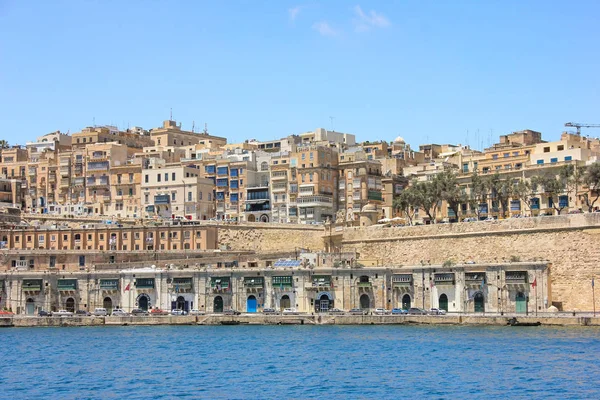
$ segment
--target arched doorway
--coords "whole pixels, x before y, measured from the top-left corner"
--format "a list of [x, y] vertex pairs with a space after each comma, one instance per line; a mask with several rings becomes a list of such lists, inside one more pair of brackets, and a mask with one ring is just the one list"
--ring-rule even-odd
[[254, 295], [250, 295], [247, 300], [247, 312], [250, 313], [255, 313], [257, 310], [257, 300], [255, 296]]
[[360, 308], [363, 309], [370, 309], [370, 298], [367, 294], [363, 294], [360, 298]]
[[269, 222], [269, 216], [265, 214], [264, 214], [260, 216], [260, 222]]
[[34, 315], [35, 311], [35, 304], [33, 299], [32, 298], [28, 298], [26, 301], [26, 314], [29, 315]]
[[217, 313], [219, 313], [223, 312], [223, 298], [220, 296], [216, 296], [214, 299], [213, 307], [213, 311]]
[[439, 306], [438, 308], [443, 310], [448, 311], [448, 298], [446, 294], [442, 294], [439, 298]]
[[474, 311], [477, 312], [485, 312], [485, 303], [483, 294], [481, 292], [477, 292], [474, 296]]
[[527, 311], [527, 300], [526, 295], [522, 292], [518, 292], [515, 299], [516, 301], [516, 307], [515, 311], [518, 313], [526, 313]]
[[182, 296], [178, 296], [175, 302], [174, 306], [175, 309], [180, 310], [188, 311], [187, 308], [187, 302], [186, 302], [184, 297]]
[[280, 309], [291, 308], [291, 303], [290, 299], [288, 295], [283, 295], [280, 301]]
[[112, 300], [110, 297], [105, 297], [103, 301], [103, 308], [105, 308], [106, 309], [108, 314], [112, 314], [113, 305]]
[[65, 304], [66, 310], [70, 312], [75, 312], [75, 300], [71, 297], [70, 297], [66, 300]]
[[149, 297], [146, 295], [140, 295], [138, 301], [138, 307], [143, 310], [146, 311], [148, 311], [149, 307]]
[[333, 301], [328, 293], [323, 293], [317, 296], [317, 300], [315, 303], [315, 308], [317, 312], [327, 312], [332, 306]]
[[411, 299], [410, 295], [406, 294], [402, 297], [402, 309], [407, 310], [411, 308]]
[[247, 221], [250, 222], [254, 222], [256, 221], [256, 217], [254, 215], [250, 214], [249, 216], [248, 214]]

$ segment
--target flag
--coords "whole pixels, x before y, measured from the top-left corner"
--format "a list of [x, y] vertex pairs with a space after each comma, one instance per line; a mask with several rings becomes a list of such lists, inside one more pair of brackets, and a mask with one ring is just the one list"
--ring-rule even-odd
[[125, 291], [129, 291], [130, 289], [130, 283], [128, 283], [128, 284], [124, 290]]
[[534, 288], [537, 286], [537, 278], [535, 278], [531, 285], [533, 289]]

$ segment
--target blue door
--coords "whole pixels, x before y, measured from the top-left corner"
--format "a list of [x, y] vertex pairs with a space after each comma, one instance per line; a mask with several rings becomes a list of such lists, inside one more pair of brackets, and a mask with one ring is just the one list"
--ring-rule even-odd
[[252, 295], [248, 297], [247, 302], [247, 312], [250, 313], [255, 313], [257, 310], [257, 301], [255, 296], [253, 295]]

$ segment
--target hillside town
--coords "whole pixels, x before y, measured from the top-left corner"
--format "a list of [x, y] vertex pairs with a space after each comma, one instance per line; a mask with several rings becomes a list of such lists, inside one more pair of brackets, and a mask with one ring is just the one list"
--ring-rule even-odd
[[168, 120], [160, 127], [147, 130], [136, 126], [123, 131], [111, 126], [87, 127], [71, 135], [58, 131], [44, 135], [24, 145], [10, 145], [5, 141], [0, 142], [0, 207], [18, 209], [23, 213], [76, 217], [101, 217], [114, 220], [217, 220], [221, 221], [318, 224], [328, 221], [359, 223], [361, 215], [367, 215], [360, 224], [394, 221], [403, 224], [422, 224], [596, 211], [600, 173], [596, 163], [600, 149], [600, 140], [581, 135], [579, 124], [576, 132], [563, 132], [558, 141], [544, 141], [540, 132], [524, 130], [500, 136], [498, 142], [481, 151], [459, 144], [422, 144], [415, 150], [400, 136], [393, 141], [356, 141], [356, 135], [320, 129], [268, 141], [247, 140], [242, 143], [228, 143], [226, 138], [210, 134], [206, 128], [200, 132], [184, 130], [176, 121]]

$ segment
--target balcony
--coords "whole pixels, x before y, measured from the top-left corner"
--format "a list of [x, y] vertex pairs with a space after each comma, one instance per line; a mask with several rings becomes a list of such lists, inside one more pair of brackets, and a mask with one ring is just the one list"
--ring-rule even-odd
[[434, 274], [434, 283], [437, 285], [454, 285], [455, 280], [454, 279], [454, 273], [442, 273], [438, 274]]
[[90, 160], [97, 161], [104, 161], [108, 159], [108, 155], [107, 152], [97, 151], [95, 152], [93, 152], [90, 156]]
[[287, 190], [287, 186], [285, 185], [273, 185], [271, 189], [271, 190], [273, 193], [277, 193], [286, 192]]
[[60, 185], [62, 187], [69, 187], [70, 185], [70, 180], [67, 178], [63, 178], [62, 180], [61, 178]]
[[392, 283], [394, 288], [406, 288], [412, 286], [413, 281], [412, 276], [411, 274], [403, 274], [399, 275], [394, 275], [392, 278]]
[[53, 173], [48, 176], [48, 182], [51, 183], [55, 183], [56, 181], [56, 175]]
[[101, 162], [89, 162], [87, 168], [88, 171], [104, 171], [108, 170], [109, 166], [109, 162], [107, 161], [103, 161]]
[[528, 281], [527, 276], [527, 272], [523, 271], [507, 271], [505, 274], [505, 278], [506, 284], [516, 284], [520, 285], [527, 284]]
[[25, 292], [38, 292], [42, 290], [43, 281], [42, 280], [34, 279], [24, 279], [22, 285], [22, 290]]
[[192, 278], [173, 278], [173, 280], [171, 284], [171, 289], [176, 293], [188, 292], [192, 290], [193, 286], [192, 282]]
[[485, 284], [486, 280], [486, 276], [485, 272], [476, 272], [474, 273], [465, 273], [465, 282], [468, 284], [474, 284], [481, 285], [482, 283]]
[[311, 285], [306, 288], [308, 290], [314, 290], [319, 291], [326, 290], [330, 290], [332, 286], [331, 283], [331, 276], [314, 276]]
[[101, 290], [112, 291], [118, 290], [119, 288], [119, 279], [101, 279], [99, 285]]
[[381, 201], [382, 201], [382, 193], [379, 191], [373, 190], [369, 190], [368, 193], [368, 200]]
[[223, 277], [219, 278], [211, 278], [211, 289], [213, 293], [225, 293], [230, 292], [230, 278], [228, 277]]
[[38, 173], [37, 172], [36, 168], [29, 168], [28, 173], [30, 176], [34, 176]]
[[297, 202], [300, 207], [319, 207], [317, 206], [326, 207], [331, 207], [333, 203], [333, 196], [317, 195], [313, 195], [311, 196], [307, 196], [298, 198]]
[[68, 292], [77, 290], [77, 279], [59, 279], [58, 282], [58, 290], [60, 291], [64, 291]]
[[155, 279], [153, 278], [137, 278], [135, 285], [137, 289], [153, 289], [155, 286]]
[[245, 277], [244, 280], [244, 288], [245, 286], [247, 292], [255, 292], [262, 291], [264, 287], [264, 278], [262, 277]]
[[63, 176], [69, 176], [70, 174], [70, 167], [66, 166], [67, 167], [61, 166], [60, 169], [60, 175]]
[[287, 177], [287, 172], [273, 172], [271, 176], [271, 180], [275, 181], [276, 180], [280, 181], [281, 180], [287, 180], [288, 176]]
[[94, 187], [105, 186], [109, 185], [109, 181], [108, 178], [97, 178], [99, 179], [91, 178], [87, 178], [87, 180], [86, 182], [88, 187]]
[[79, 178], [74, 178], [72, 181], [72, 185], [75, 186], [81, 187], [84, 186], [85, 182], [85, 178], [81, 177]]
[[359, 282], [358, 281], [357, 286], [360, 291], [368, 291], [372, 290], [372, 283], [370, 282]]

